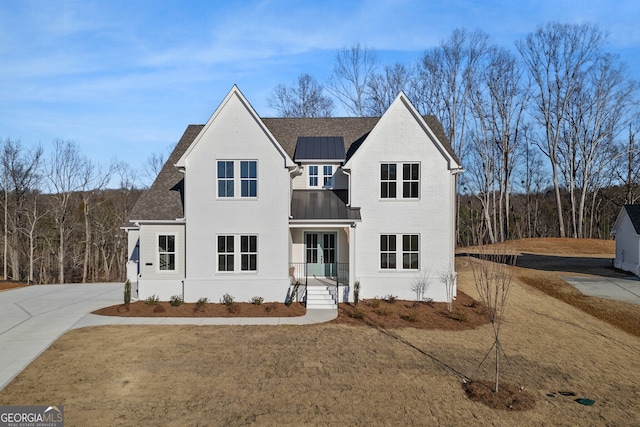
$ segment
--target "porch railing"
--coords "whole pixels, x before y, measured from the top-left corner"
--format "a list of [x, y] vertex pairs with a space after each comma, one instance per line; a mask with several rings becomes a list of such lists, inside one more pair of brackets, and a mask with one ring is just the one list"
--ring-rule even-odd
[[318, 273], [313, 269], [318, 265], [300, 262], [291, 262], [289, 267], [290, 271], [290, 276], [293, 283], [297, 281], [306, 286], [309, 284], [309, 279], [321, 278], [330, 280], [337, 286], [341, 284], [344, 285], [348, 284], [349, 280], [349, 263], [343, 263], [323, 264], [329, 267], [322, 271], [326, 274]]

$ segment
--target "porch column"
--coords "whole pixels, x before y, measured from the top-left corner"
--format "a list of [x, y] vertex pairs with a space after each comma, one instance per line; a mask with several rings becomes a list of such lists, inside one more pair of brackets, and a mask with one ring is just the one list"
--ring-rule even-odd
[[356, 250], [355, 252], [356, 232], [356, 224], [353, 222], [349, 228], [349, 283], [350, 289], [354, 285], [355, 281], [355, 256]]

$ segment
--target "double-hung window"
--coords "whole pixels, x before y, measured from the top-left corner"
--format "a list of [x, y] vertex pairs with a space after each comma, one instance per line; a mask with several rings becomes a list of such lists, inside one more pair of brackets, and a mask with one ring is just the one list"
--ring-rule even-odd
[[240, 161], [241, 177], [241, 197], [257, 197], [257, 161]]
[[323, 168], [323, 187], [326, 187], [331, 188], [333, 185], [333, 166], [331, 165], [324, 165]]
[[218, 271], [234, 271], [234, 237], [236, 236], [230, 235], [220, 235], [217, 237], [218, 243]]
[[241, 247], [241, 271], [257, 271], [257, 236], [253, 235], [240, 235]]
[[159, 270], [164, 271], [175, 271], [176, 267], [175, 235], [158, 235], [158, 244]]
[[253, 272], [257, 271], [257, 264], [258, 248], [256, 235], [217, 235], [217, 272]]
[[[420, 192], [420, 163], [382, 163], [380, 166], [380, 198], [385, 199], [418, 199]], [[401, 192], [397, 188], [401, 187]]]
[[[420, 266], [419, 255], [419, 234], [386, 234], [380, 236], [380, 270], [419, 270]], [[402, 263], [397, 262], [398, 258], [402, 260]], [[401, 245], [396, 243], [401, 241]]]
[[258, 179], [257, 170], [257, 161], [253, 160], [244, 160], [240, 161], [226, 160], [219, 160], [217, 163], [217, 198], [257, 198]]
[[404, 163], [403, 166], [403, 198], [418, 198], [419, 196], [418, 190], [419, 190], [419, 163]]
[[380, 235], [380, 269], [396, 269], [396, 235]]
[[316, 165], [311, 165], [308, 167], [309, 175], [309, 187], [318, 187], [318, 166]]
[[381, 186], [381, 198], [396, 198], [396, 181], [397, 177], [396, 168], [396, 164], [388, 163], [382, 163], [381, 166], [380, 178]]
[[234, 198], [234, 161], [218, 161], [217, 164], [218, 193], [218, 197], [223, 197]]

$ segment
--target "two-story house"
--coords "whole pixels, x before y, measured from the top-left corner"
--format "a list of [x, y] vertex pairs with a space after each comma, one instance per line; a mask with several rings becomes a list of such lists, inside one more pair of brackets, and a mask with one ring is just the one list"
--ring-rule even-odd
[[235, 85], [205, 125], [189, 125], [153, 184], [134, 206], [130, 217], [128, 275], [141, 300], [155, 294], [165, 301], [173, 295], [182, 295], [187, 302], [206, 297], [216, 302], [227, 292], [243, 302], [260, 295], [266, 301], [284, 301], [292, 290], [292, 282], [303, 283], [298, 292], [308, 292], [310, 304], [313, 289], [330, 290], [334, 302], [352, 300], [354, 283], [360, 282], [360, 298], [391, 295], [404, 299], [416, 298], [412, 286], [421, 276], [429, 282], [425, 297], [441, 302], [448, 298], [441, 275], [454, 270], [455, 178], [462, 168], [435, 117], [422, 117], [402, 92], [381, 118], [260, 118]]

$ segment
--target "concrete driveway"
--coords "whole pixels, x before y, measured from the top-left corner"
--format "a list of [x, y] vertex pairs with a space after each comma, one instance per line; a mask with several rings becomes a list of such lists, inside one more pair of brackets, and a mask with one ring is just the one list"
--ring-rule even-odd
[[620, 278], [596, 276], [584, 277], [586, 276], [565, 276], [561, 278], [586, 295], [623, 301], [640, 305], [640, 278], [628, 277], [630, 278]]
[[11, 380], [64, 333], [71, 329], [90, 312], [103, 307], [121, 303], [123, 299], [123, 283], [100, 284], [37, 285], [0, 292], [0, 389], [4, 388]]
[[89, 313], [100, 308], [123, 303], [123, 283], [96, 284], [37, 285], [0, 292], [0, 391], [4, 387], [57, 339], [70, 329], [111, 324], [124, 325], [156, 324], [171, 325], [303, 325], [327, 322], [337, 317], [337, 310], [315, 309], [307, 310], [305, 315], [297, 317], [237, 318], [188, 318], [154, 317], [153, 318], [100, 316]]

